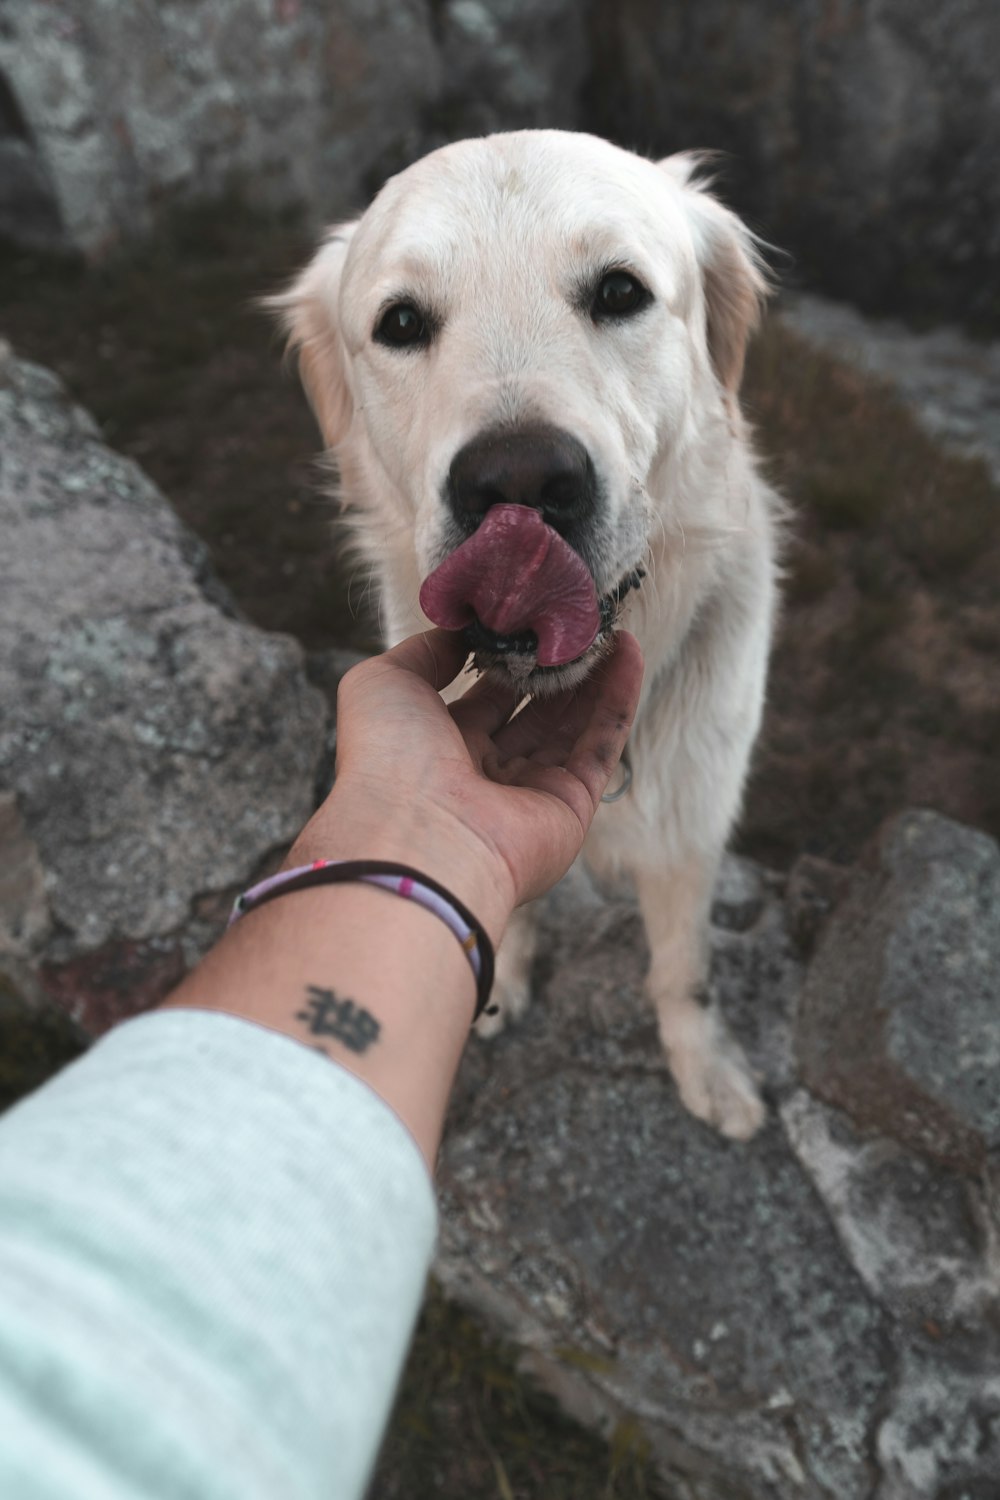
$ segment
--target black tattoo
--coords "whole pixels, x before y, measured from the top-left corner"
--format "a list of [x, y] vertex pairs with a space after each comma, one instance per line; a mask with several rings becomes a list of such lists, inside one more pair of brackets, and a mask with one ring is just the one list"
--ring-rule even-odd
[[370, 1013], [347, 998], [338, 998], [333, 990], [312, 985], [307, 987], [307, 1009], [296, 1014], [296, 1019], [307, 1022], [312, 1035], [319, 1037], [333, 1037], [354, 1052], [363, 1053], [380, 1035], [381, 1025]]

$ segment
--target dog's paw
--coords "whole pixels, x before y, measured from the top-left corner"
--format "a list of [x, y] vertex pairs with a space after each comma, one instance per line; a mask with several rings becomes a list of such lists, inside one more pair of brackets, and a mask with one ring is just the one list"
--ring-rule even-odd
[[487, 1009], [476, 1023], [475, 1029], [480, 1037], [489, 1039], [499, 1034], [508, 1022], [516, 1022], [525, 1012], [530, 1002], [532, 969], [537, 938], [537, 928], [529, 909], [521, 908], [514, 915], [497, 955], [494, 982]]
[[740, 1046], [726, 1031], [711, 1011], [695, 1010], [685, 1017], [682, 1025], [674, 1024], [663, 1038], [671, 1069], [682, 1101], [689, 1112], [731, 1139], [743, 1141], [750, 1139], [764, 1122], [766, 1112], [750, 1067]]
[[530, 984], [526, 978], [515, 982], [507, 981], [498, 972], [486, 1010], [475, 1024], [475, 1030], [482, 1039], [488, 1040], [498, 1035], [509, 1021], [517, 1021], [527, 1009], [530, 999]]

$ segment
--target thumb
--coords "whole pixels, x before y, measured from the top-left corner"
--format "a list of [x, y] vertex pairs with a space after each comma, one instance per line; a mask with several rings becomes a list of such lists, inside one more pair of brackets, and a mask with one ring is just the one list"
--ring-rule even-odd
[[374, 660], [381, 665], [401, 669], [421, 678], [437, 691], [448, 685], [458, 674], [470, 654], [460, 632], [435, 628], [427, 632], [415, 634]]

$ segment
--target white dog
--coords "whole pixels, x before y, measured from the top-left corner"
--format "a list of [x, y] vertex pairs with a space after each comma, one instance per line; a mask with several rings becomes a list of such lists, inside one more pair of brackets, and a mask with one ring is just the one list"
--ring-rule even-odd
[[[619, 619], [637, 634], [646, 656], [645, 685], [628, 752], [632, 781], [624, 796], [599, 810], [584, 856], [598, 874], [630, 873], [635, 882], [652, 953], [648, 984], [673, 1075], [687, 1108], [731, 1137], [746, 1138], [760, 1125], [764, 1112], [744, 1057], [704, 998], [709, 906], [718, 864], [735, 817], [762, 710], [775, 596], [775, 541], [781, 505], [756, 470], [736, 398], [748, 339], [767, 289], [751, 233], [696, 182], [697, 158], [678, 155], [654, 164], [590, 136], [539, 130], [464, 141], [436, 151], [389, 181], [360, 220], [336, 227], [290, 291], [277, 299], [325, 440], [336, 457], [347, 516], [380, 588], [383, 624], [390, 645], [427, 626], [420, 596], [436, 620], [462, 606], [479, 666], [510, 674], [530, 693], [571, 684], [584, 678]], [[567, 609], [538, 582], [522, 619], [515, 584], [525, 514], [534, 531], [554, 540], [555, 570], [581, 558], [591, 578], [569, 580]], [[527, 1001], [533, 944], [527, 916], [505, 938], [496, 993], [503, 1014], [516, 1017]], [[513, 521], [513, 540], [498, 561], [500, 604], [490, 594], [497, 518]], [[443, 564], [461, 546], [465, 596]], [[546, 656], [539, 641], [558, 637]]]

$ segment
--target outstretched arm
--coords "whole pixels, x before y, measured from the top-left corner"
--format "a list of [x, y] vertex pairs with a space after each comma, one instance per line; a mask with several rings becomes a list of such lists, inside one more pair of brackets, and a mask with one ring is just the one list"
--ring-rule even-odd
[[[182, 1492], [213, 1500], [360, 1496], [379, 1441], [424, 1285], [436, 1226], [429, 1174], [450, 1084], [474, 1010], [472, 972], [454, 936], [434, 915], [376, 889], [333, 886], [281, 896], [239, 922], [165, 1008], [125, 1024], [0, 1121], [0, 1479], [0, 1493], [40, 1500], [99, 1494], [107, 1500], [166, 1500]], [[341, 690], [337, 785], [288, 856], [292, 866], [317, 858], [380, 857], [414, 865], [455, 892], [498, 941], [513, 905], [545, 889], [570, 864], [622, 746], [639, 691], [639, 648], [626, 636], [600, 676], [577, 696], [528, 708], [511, 721], [511, 699], [484, 682], [447, 710], [436, 692], [461, 669], [461, 648], [436, 631], [348, 673]], [[378, 1028], [345, 1024], [345, 1002], [368, 1013]]]
[[[452, 892], [479, 918], [496, 945], [515, 906], [549, 888], [571, 865], [626, 741], [641, 682], [641, 657], [634, 637], [620, 633], [610, 656], [578, 691], [533, 703], [515, 717], [516, 700], [509, 689], [484, 678], [448, 708], [438, 692], [460, 672], [466, 654], [457, 637], [438, 629], [414, 638], [347, 673], [339, 692], [337, 774], [333, 791], [296, 842], [285, 863], [292, 868], [319, 859], [385, 859], [416, 868]], [[337, 1060], [376, 1089], [409, 1127], [429, 1164], [433, 1163], [452, 1080], [470, 1025], [475, 991], [471, 969], [452, 933], [429, 912], [368, 885], [333, 885], [282, 896], [244, 918], [170, 1000], [170, 1005], [224, 1010], [283, 1032]]]

